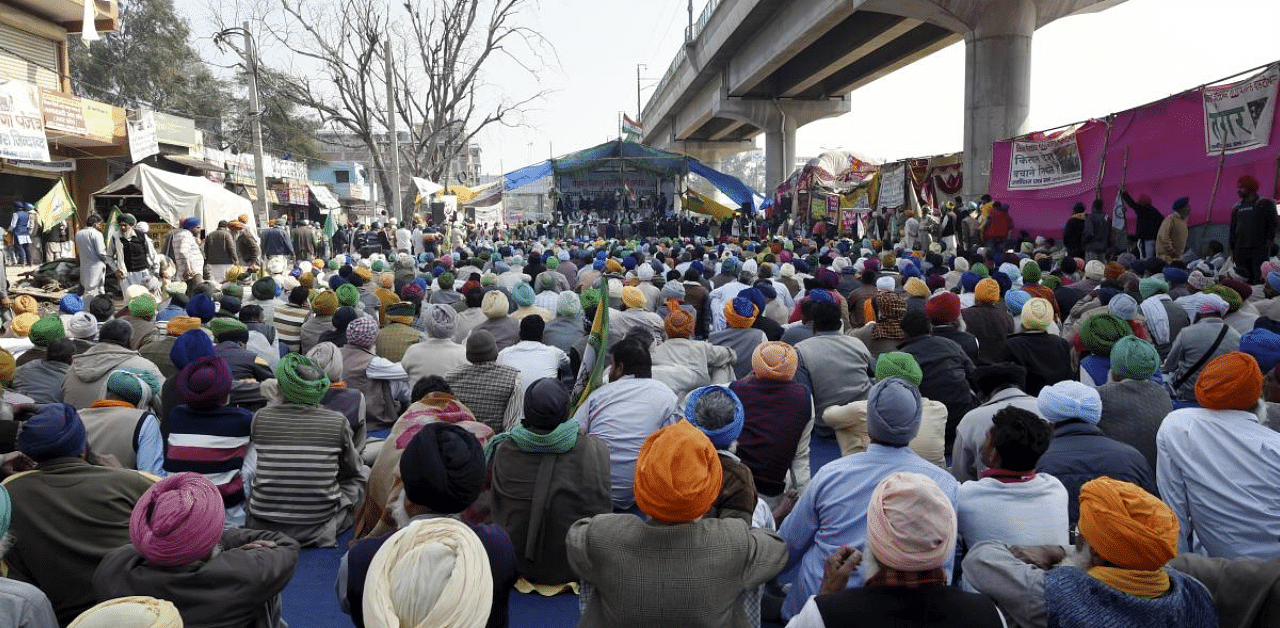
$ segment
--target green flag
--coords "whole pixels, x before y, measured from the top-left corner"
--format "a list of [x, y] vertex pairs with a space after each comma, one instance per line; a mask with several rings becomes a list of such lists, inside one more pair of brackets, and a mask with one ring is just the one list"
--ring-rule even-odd
[[336, 228], [333, 216], [333, 211], [331, 210], [327, 215], [325, 223], [323, 228], [323, 232], [327, 239], [331, 239], [336, 232]]

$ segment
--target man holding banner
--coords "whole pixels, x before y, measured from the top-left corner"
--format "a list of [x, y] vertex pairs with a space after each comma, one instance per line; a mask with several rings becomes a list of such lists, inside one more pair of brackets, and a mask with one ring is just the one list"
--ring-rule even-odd
[[1237, 193], [1241, 200], [1232, 209], [1229, 234], [1229, 245], [1236, 271], [1251, 285], [1261, 284], [1263, 278], [1260, 269], [1261, 264], [1269, 258], [1269, 250], [1274, 240], [1277, 224], [1276, 205], [1271, 199], [1258, 197], [1259, 183], [1255, 177], [1245, 174], [1237, 180]]

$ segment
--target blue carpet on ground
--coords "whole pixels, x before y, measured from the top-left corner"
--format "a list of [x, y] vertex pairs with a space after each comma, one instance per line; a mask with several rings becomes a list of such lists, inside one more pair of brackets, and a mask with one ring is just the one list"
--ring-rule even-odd
[[[296, 573], [283, 594], [283, 616], [292, 628], [345, 628], [352, 625], [349, 616], [340, 610], [334, 586], [339, 563], [352, 534], [348, 531], [338, 539], [338, 548], [302, 550]], [[577, 625], [579, 618], [577, 596], [567, 594], [547, 598], [533, 594], [525, 595], [513, 591], [509, 603], [511, 628], [571, 628]], [[814, 437], [811, 441], [811, 468], [815, 474], [821, 466], [839, 457], [839, 447], [835, 441]], [[772, 628], [773, 624], [766, 623], [763, 628]]]

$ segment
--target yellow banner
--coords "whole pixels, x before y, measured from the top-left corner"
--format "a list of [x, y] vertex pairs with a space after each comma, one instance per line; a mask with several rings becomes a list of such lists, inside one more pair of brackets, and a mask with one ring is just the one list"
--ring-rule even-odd
[[737, 214], [737, 210], [723, 205], [702, 194], [690, 189], [685, 195], [683, 201], [683, 208], [693, 212], [711, 216], [718, 220], [724, 220]]
[[36, 214], [42, 229], [46, 229], [65, 220], [74, 214], [76, 207], [67, 190], [65, 180], [59, 178], [52, 189], [36, 203]]

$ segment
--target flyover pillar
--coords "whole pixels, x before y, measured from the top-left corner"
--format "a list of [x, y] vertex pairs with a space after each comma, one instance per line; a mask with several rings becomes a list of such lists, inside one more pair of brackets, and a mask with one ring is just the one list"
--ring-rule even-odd
[[1037, 25], [1037, 3], [1033, 0], [1004, 0], [999, 7], [976, 14], [969, 31], [965, 33], [965, 108], [964, 193], [967, 198], [988, 192], [992, 160], [992, 142], [1027, 133], [1030, 108], [1031, 58], [1033, 34]]
[[747, 123], [763, 129], [765, 136], [766, 180], [769, 186], [780, 185], [795, 167], [796, 156], [795, 141], [796, 129], [819, 119], [843, 115], [851, 110], [850, 100], [844, 99], [802, 100], [790, 99], [752, 100], [722, 98], [715, 110], [714, 115]]

